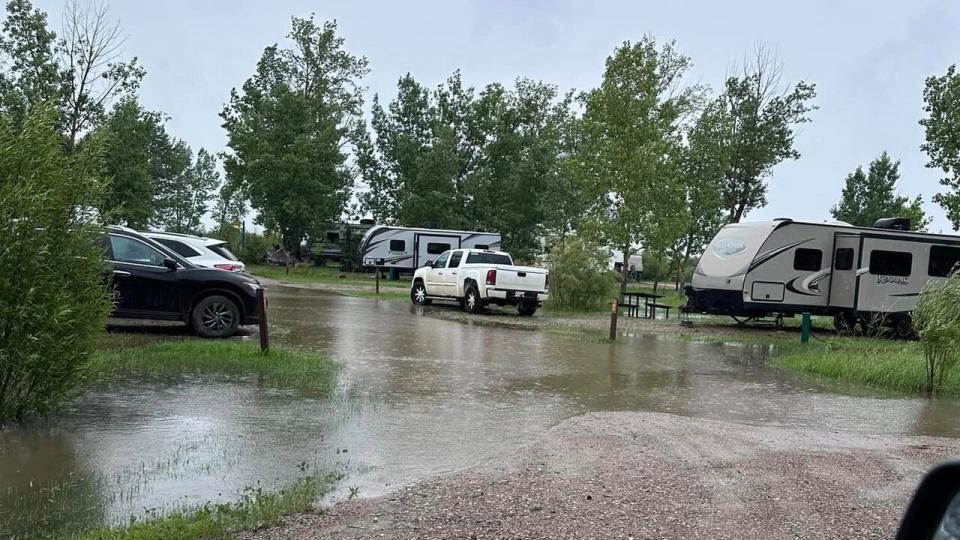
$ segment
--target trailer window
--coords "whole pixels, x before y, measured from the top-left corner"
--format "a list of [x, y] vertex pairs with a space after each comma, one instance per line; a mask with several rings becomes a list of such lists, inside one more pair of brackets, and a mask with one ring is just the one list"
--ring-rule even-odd
[[433, 255], [440, 254], [451, 249], [451, 245], [447, 243], [427, 243], [427, 254]]
[[483, 250], [487, 250], [489, 249], [489, 245], [482, 244], [478, 244], [474, 246], [476, 250], [477, 249]]
[[869, 272], [874, 275], [900, 276], [905, 277], [911, 275], [912, 257], [912, 253], [878, 250], [871, 251]]
[[817, 271], [821, 269], [822, 263], [822, 251], [818, 249], [814, 249], [798, 248], [795, 252], [794, 262], [793, 266], [794, 270], [805, 271]]
[[838, 248], [835, 253], [834, 266], [835, 270], [851, 270], [853, 267], [854, 250], [851, 248]]
[[960, 262], [960, 248], [954, 247], [935, 245], [931, 246], [929, 260], [928, 275], [932, 277], [945, 277], [955, 270]]
[[448, 267], [453, 268], [458, 267], [462, 258], [463, 252], [461, 251], [456, 251], [451, 255]]
[[390, 251], [402, 252], [405, 251], [405, 240], [391, 240], [389, 245]]

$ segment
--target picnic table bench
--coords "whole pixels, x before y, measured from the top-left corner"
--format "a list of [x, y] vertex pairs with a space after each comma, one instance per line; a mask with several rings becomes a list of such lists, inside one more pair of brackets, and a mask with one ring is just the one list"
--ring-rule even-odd
[[672, 306], [656, 302], [663, 297], [663, 295], [641, 292], [624, 292], [622, 301], [618, 303], [619, 307], [627, 308], [627, 316], [635, 317], [639, 317], [639, 311], [642, 306], [644, 310], [644, 318], [652, 319], [655, 318], [657, 309], [664, 309], [667, 320], [669, 317], [669, 312]]

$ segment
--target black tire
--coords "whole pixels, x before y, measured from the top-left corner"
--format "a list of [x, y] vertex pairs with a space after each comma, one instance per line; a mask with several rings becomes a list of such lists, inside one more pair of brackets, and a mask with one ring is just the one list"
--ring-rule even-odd
[[411, 300], [414, 305], [430, 305], [432, 301], [426, 297], [426, 290], [424, 284], [420, 281], [416, 281], [411, 289]]
[[240, 312], [235, 302], [227, 297], [219, 295], [213, 295], [204, 298], [193, 307], [191, 321], [192, 326], [201, 337], [210, 338], [224, 338], [234, 335], [240, 323]]
[[853, 313], [849, 311], [843, 311], [834, 314], [834, 325], [835, 329], [838, 334], [847, 335], [854, 334], [856, 329], [857, 319]]
[[462, 309], [467, 312], [473, 314], [477, 314], [482, 312], [484, 307], [482, 299], [480, 297], [479, 292], [475, 285], [472, 284], [467, 287], [461, 302]]
[[912, 339], [915, 335], [912, 323], [912, 318], [908, 316], [899, 318], [895, 322], [893, 328], [893, 334], [896, 339]]
[[530, 302], [521, 302], [517, 307], [519, 315], [524, 316], [530, 316], [534, 315], [538, 308], [537, 304]]

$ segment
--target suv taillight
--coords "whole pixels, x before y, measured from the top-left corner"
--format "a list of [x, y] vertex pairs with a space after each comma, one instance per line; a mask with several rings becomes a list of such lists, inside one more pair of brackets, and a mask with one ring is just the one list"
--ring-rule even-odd
[[492, 270], [488, 270], [486, 277], [486, 284], [489, 285], [494, 285], [496, 284], [496, 280], [497, 272], [495, 269], [490, 269]]
[[236, 264], [222, 263], [213, 264], [215, 268], [231, 272], [237, 272], [241, 270], [241, 266]]

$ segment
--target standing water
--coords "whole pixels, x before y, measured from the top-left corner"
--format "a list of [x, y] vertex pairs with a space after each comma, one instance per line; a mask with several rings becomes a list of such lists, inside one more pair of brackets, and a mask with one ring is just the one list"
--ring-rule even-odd
[[258, 385], [256, 379], [213, 376], [135, 378], [94, 388], [66, 412], [24, 427], [0, 431], [0, 535], [33, 531], [66, 531], [205, 502], [233, 501], [244, 488], [282, 486], [310, 472], [341, 471], [344, 475], [335, 498], [353, 492], [372, 497], [402, 485], [509, 453], [563, 419], [591, 411], [626, 410], [652, 411], [745, 423], [881, 433], [960, 436], [960, 401], [839, 394], [807, 378], [767, 366], [769, 347], [700, 343], [650, 336], [625, 337], [614, 346], [588, 334], [575, 336], [437, 319], [407, 303], [343, 297], [299, 289], [276, 288], [269, 291], [274, 343], [311, 349], [340, 362], [344, 368], [335, 395], [321, 397]]

